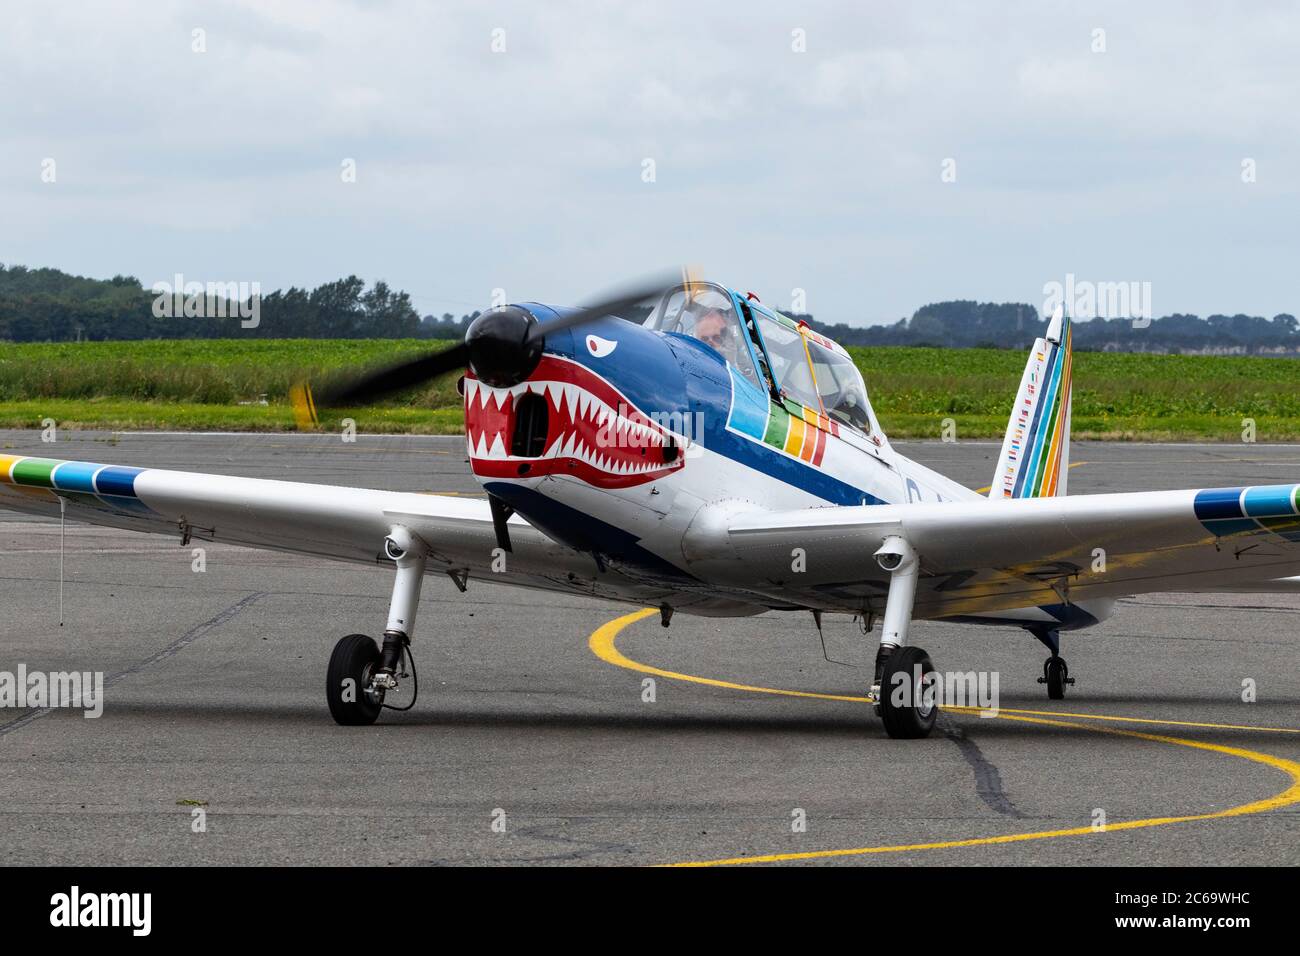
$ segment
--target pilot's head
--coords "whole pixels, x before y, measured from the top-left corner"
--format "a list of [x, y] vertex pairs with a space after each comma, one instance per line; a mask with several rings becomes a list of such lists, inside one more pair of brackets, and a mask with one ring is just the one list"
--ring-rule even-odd
[[727, 318], [720, 310], [710, 309], [696, 320], [694, 332], [696, 338], [715, 349], [729, 362], [734, 364], [736, 359], [736, 345], [730, 324]]

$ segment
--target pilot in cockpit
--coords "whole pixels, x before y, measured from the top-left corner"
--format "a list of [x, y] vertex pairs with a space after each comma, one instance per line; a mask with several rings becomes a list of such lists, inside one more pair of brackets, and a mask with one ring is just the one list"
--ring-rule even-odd
[[718, 351], [729, 364], [737, 365], [737, 346], [734, 325], [722, 311], [715, 307], [705, 312], [696, 320], [694, 328], [694, 337]]
[[756, 386], [761, 384], [747, 345], [746, 334], [741, 325], [730, 293], [715, 285], [696, 283], [671, 291], [659, 307], [647, 318], [646, 325], [657, 330], [689, 336], [708, 346]]

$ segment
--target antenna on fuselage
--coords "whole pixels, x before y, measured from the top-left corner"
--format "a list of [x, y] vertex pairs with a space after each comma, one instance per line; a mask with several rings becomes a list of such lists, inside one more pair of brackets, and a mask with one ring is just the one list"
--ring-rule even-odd
[[854, 667], [860, 666], [851, 662], [835, 660], [829, 657], [822, 627], [822, 614], [821, 610], [815, 609], [811, 611], [819, 636], [824, 658], [828, 662], [843, 666]]

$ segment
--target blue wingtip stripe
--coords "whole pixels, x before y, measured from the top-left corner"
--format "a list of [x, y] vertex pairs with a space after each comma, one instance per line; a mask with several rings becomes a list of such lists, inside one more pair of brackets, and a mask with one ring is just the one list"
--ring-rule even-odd
[[56, 490], [94, 494], [94, 476], [103, 466], [91, 463], [71, 461], [66, 461], [56, 467], [51, 474], [52, 483]]
[[1243, 505], [1246, 514], [1252, 517], [1272, 517], [1291, 516], [1295, 514], [1294, 501], [1295, 486], [1265, 486], [1247, 488], [1243, 496]]
[[1224, 489], [1210, 489], [1197, 492], [1194, 502], [1194, 510], [1196, 517], [1202, 521], [1231, 518], [1240, 518], [1244, 516], [1241, 504], [1243, 488], [1226, 488]]
[[108, 466], [99, 471], [95, 478], [95, 489], [98, 494], [119, 497], [135, 498], [134, 480], [144, 469], [116, 466]]
[[1273, 519], [1293, 517], [1300, 513], [1300, 484], [1211, 489], [1197, 492], [1194, 501], [1194, 515], [1209, 532], [1219, 537], [1237, 533], [1263, 530], [1272, 532], [1290, 541], [1298, 540], [1289, 522], [1281, 522], [1282, 527]]

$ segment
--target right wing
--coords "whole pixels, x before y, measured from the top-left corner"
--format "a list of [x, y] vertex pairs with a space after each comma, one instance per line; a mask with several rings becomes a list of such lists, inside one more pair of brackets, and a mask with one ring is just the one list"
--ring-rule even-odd
[[[516, 515], [508, 523], [511, 553], [495, 554], [498, 543], [487, 500], [108, 465], [0, 454], [0, 508], [57, 518], [63, 505], [67, 519], [143, 532], [170, 535], [182, 543], [210, 541], [370, 564], [389, 563], [383, 552], [383, 540], [396, 525], [420, 537], [430, 547], [429, 570], [496, 582], [594, 596], [652, 601], [666, 592], [626, 578], [613, 568], [601, 572], [592, 556], [556, 542]], [[685, 595], [680, 605], [709, 604], [709, 595]]]
[[[367, 563], [383, 561], [383, 540], [395, 524], [420, 536], [432, 550], [431, 560], [446, 567], [490, 572], [496, 538], [489, 507], [484, 500], [109, 465], [22, 456], [0, 455], [0, 507], [58, 518], [62, 498], [68, 519], [144, 532]], [[508, 524], [520, 570], [591, 574], [593, 559], [552, 541], [518, 517]]]

